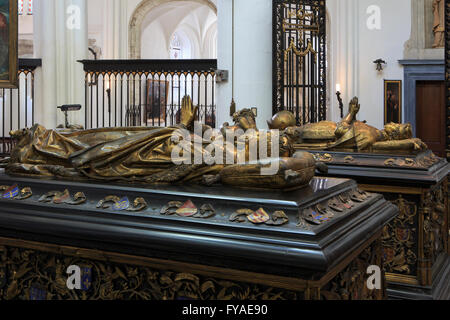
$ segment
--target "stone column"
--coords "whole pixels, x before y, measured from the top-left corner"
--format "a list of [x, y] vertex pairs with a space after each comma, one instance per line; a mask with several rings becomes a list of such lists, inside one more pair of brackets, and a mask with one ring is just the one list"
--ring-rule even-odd
[[[258, 0], [248, 0], [244, 1], [234, 0], [234, 6], [235, 23], [234, 30], [234, 95], [238, 110], [251, 107], [258, 107], [257, 126], [261, 129], [267, 129], [267, 122], [272, 116], [272, 5], [270, 1], [262, 3]], [[229, 114], [229, 108], [232, 96], [231, 94], [233, 82], [232, 61], [232, 0], [218, 0], [218, 68], [230, 70], [230, 81], [218, 85], [218, 126], [222, 125], [222, 121], [231, 121]]]
[[56, 52], [55, 48], [56, 30], [56, 25], [54, 0], [41, 0], [34, 3], [34, 53], [36, 58], [41, 58], [43, 67], [37, 69], [35, 79], [35, 121], [47, 127], [54, 128], [56, 125], [56, 65]]
[[229, 109], [232, 96], [232, 83], [233, 79], [232, 60], [232, 0], [218, 0], [217, 6], [218, 10], [217, 14], [218, 18], [218, 44], [217, 42], [218, 50], [217, 49], [218, 57], [218, 69], [229, 71], [229, 80], [226, 82], [217, 83], [217, 93], [216, 97], [217, 113], [217, 121], [216, 125], [219, 129], [223, 123], [228, 122], [231, 124], [230, 109]]
[[104, 32], [104, 59], [128, 59], [128, 27], [126, 11], [127, 13], [127, 0], [107, 0], [105, 3], [104, 19], [105, 17]]
[[64, 104], [81, 104], [83, 108], [78, 112], [71, 113], [69, 119], [70, 123], [84, 125], [85, 103], [84, 77], [83, 65], [76, 60], [86, 59], [88, 50], [87, 19], [87, 11], [86, 0], [42, 0], [36, 1], [34, 17], [35, 35], [35, 54], [37, 58], [42, 58], [42, 67], [36, 76], [36, 121], [49, 128], [54, 128], [58, 125], [64, 123], [64, 114], [55, 108]]
[[358, 0], [340, 0], [338, 1], [328, 1], [327, 6], [330, 22], [327, 32], [330, 39], [329, 56], [331, 60], [327, 67], [331, 68], [328, 88], [329, 88], [330, 102], [329, 119], [336, 122], [341, 120], [339, 106], [336, 95], [336, 84], [340, 84], [344, 108], [344, 116], [348, 110], [348, 102], [355, 96], [359, 96], [360, 92], [360, 86], [359, 61], [360, 61], [359, 52], [360, 12], [359, 14], [360, 6]]

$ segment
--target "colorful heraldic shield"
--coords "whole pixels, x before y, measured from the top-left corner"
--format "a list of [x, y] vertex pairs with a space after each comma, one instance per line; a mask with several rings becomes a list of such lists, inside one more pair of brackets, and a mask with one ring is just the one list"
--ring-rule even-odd
[[130, 206], [130, 202], [128, 198], [126, 197], [124, 197], [114, 204], [114, 209], [119, 210], [127, 210]]
[[18, 186], [16, 185], [13, 186], [9, 188], [3, 193], [2, 198], [5, 199], [11, 200], [15, 198], [19, 195], [20, 191]]
[[89, 291], [90, 287], [91, 289], [92, 281], [92, 268], [88, 267], [85, 267], [81, 268], [81, 290], [84, 291]]

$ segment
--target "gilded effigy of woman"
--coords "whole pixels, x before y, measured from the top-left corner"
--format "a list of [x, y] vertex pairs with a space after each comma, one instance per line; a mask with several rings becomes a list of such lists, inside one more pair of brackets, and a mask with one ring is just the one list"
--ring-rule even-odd
[[[213, 181], [220, 181], [226, 184], [245, 187], [290, 188], [306, 185], [313, 178], [315, 170], [315, 162], [312, 156], [306, 153], [292, 158], [293, 153], [285, 137], [281, 137], [282, 157], [270, 161], [277, 161], [280, 171], [272, 176], [260, 176], [259, 171], [264, 162], [233, 164], [234, 165], [201, 163], [175, 164], [173, 160], [173, 151], [178, 145], [172, 138], [181, 128], [191, 136], [195, 136], [192, 129], [197, 110], [193, 107], [190, 98], [184, 97], [181, 113], [181, 123], [176, 127], [134, 128], [109, 128], [79, 131], [66, 133], [46, 129], [36, 124], [33, 128], [11, 133], [19, 141], [11, 154], [11, 158], [6, 168], [7, 174], [37, 177], [53, 177], [85, 180], [90, 179], [105, 181], [139, 182], [146, 183], [175, 183], [203, 181], [207, 177]], [[255, 117], [250, 111], [238, 113], [235, 120], [237, 126], [253, 127]], [[200, 148], [203, 153], [202, 143], [208, 144], [200, 136], [200, 146], [194, 144], [192, 148]], [[191, 154], [195, 154], [195, 150], [191, 150]]]

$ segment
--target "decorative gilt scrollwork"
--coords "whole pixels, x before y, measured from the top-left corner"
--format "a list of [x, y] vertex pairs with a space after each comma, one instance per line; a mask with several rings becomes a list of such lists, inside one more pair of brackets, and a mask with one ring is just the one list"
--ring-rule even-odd
[[284, 60], [287, 61], [289, 56], [289, 53], [292, 52], [296, 55], [300, 57], [304, 57], [308, 55], [308, 53], [310, 53], [314, 55], [314, 59], [317, 59], [317, 51], [314, 50], [311, 41], [309, 41], [308, 39], [306, 48], [303, 50], [298, 49], [296, 44], [295, 43], [294, 39], [291, 39], [289, 46], [284, 52]]
[[189, 217], [203, 219], [208, 219], [213, 217], [216, 215], [216, 211], [211, 204], [205, 204], [198, 209], [192, 201], [189, 200], [183, 204], [183, 203], [179, 201], [171, 201], [160, 210], [160, 214], [163, 215], [169, 216], [173, 215], [177, 215], [181, 217]]
[[447, 232], [445, 227], [446, 203], [445, 197], [444, 184], [437, 187], [424, 194], [423, 200], [421, 208], [423, 212], [424, 218], [423, 228], [424, 236], [424, 255], [426, 259], [430, 260], [433, 264], [444, 251], [446, 246], [445, 244], [447, 237]]
[[[178, 300], [182, 299], [199, 300], [273, 300], [340, 299], [345, 300], [382, 299], [384, 295], [384, 287], [380, 290], [368, 290], [366, 284], [368, 275], [364, 272], [371, 265], [381, 265], [380, 252], [380, 243], [376, 241], [368, 247], [340, 273], [322, 288], [305, 286], [305, 289], [289, 290], [257, 284], [250, 284], [245, 282], [224, 280], [191, 273], [187, 270], [183, 272], [174, 272], [170, 270], [161, 270], [145, 265], [133, 265], [133, 261], [126, 263], [118, 263], [100, 258], [103, 254], [96, 251], [88, 254], [89, 258], [69, 256], [50, 252], [6, 246], [0, 246], [0, 300]], [[81, 290], [70, 290], [67, 286], [67, 268], [74, 265], [79, 266], [81, 270]], [[320, 292], [320, 296], [311, 296], [310, 290]]]
[[317, 153], [318, 154], [313, 154], [313, 156], [316, 161], [328, 163], [331, 162], [335, 161], [334, 160], [332, 155], [328, 153], [323, 154]]
[[356, 189], [351, 191], [340, 194], [324, 203], [317, 204], [302, 210], [300, 214], [299, 214], [297, 227], [309, 230], [308, 224], [311, 226], [321, 225], [330, 221], [337, 215], [344, 214], [356, 206], [356, 203], [362, 203], [371, 197], [370, 193], [357, 189]]
[[429, 168], [440, 161], [440, 159], [433, 154], [432, 155], [417, 159], [407, 158], [396, 158], [398, 159], [393, 158], [387, 159], [384, 163], [385, 166], [390, 167], [394, 167], [417, 168]]
[[[8, 247], [0, 247], [0, 299], [7, 300], [169, 300], [184, 299], [207, 300], [295, 300], [304, 298], [303, 293], [262, 286], [203, 277], [189, 273], [172, 272], [168, 270], [158, 270], [147, 267], [141, 267], [125, 264], [118, 264], [58, 255], [30, 250]], [[67, 277], [66, 268], [72, 265], [80, 266], [82, 273], [82, 290], [69, 290], [66, 285]]]
[[355, 162], [355, 159], [351, 156], [347, 156], [344, 158], [344, 162], [346, 163], [350, 163], [348, 164], [353, 163]]
[[376, 290], [369, 290], [367, 286], [367, 281], [368, 277], [365, 272], [369, 266], [380, 266], [382, 263], [382, 257], [381, 252], [379, 249], [380, 243], [377, 241], [368, 248], [363, 251], [360, 256], [356, 259], [342, 272], [325, 287], [321, 291], [322, 299], [327, 300], [379, 300], [384, 298], [386, 293], [384, 289]]
[[121, 198], [117, 196], [108, 196], [103, 199], [99, 201], [96, 207], [99, 209], [108, 209], [112, 208], [113, 210], [133, 212], [139, 212], [145, 210], [148, 206], [148, 205], [144, 198], [140, 197], [136, 198], [131, 204], [127, 197]]
[[[290, 31], [297, 31], [308, 30], [312, 31], [319, 32], [319, 25], [314, 22], [318, 20], [314, 12], [308, 12], [303, 9], [296, 10], [289, 8], [285, 3], [285, 7], [287, 10], [286, 18], [283, 22], [283, 32]], [[297, 21], [301, 21], [301, 23], [290, 23], [289, 20], [292, 19], [297, 19]]]
[[[320, 28], [317, 22], [318, 21], [317, 14], [315, 11], [308, 12], [304, 9], [295, 10], [290, 8], [289, 6], [285, 4], [287, 11], [286, 17], [283, 21], [282, 25], [282, 29], [284, 33], [291, 31], [300, 32], [300, 36], [298, 38], [298, 45], [293, 38], [291, 38], [289, 44], [288, 48], [284, 51], [284, 58], [287, 62], [289, 52], [294, 52], [295, 55], [302, 57], [307, 56], [309, 52], [314, 55], [314, 59], [317, 60], [317, 51], [314, 49], [310, 40], [308, 40], [305, 49], [300, 49], [304, 44], [305, 32], [309, 31], [310, 32], [319, 33]], [[290, 22], [293, 19], [295, 19], [295, 23]]]
[[75, 193], [74, 197], [72, 198], [69, 191], [67, 189], [62, 192], [58, 191], [52, 191], [47, 193], [40, 197], [38, 201], [41, 202], [47, 202], [45, 203], [51, 202], [54, 204], [61, 205], [59, 204], [79, 205], [83, 204], [88, 200], [83, 192], [79, 192]]
[[417, 255], [415, 246], [417, 239], [416, 219], [418, 211], [418, 207], [415, 202], [407, 201], [401, 194], [396, 200], [392, 201], [399, 209], [399, 214], [394, 221], [384, 228], [383, 235], [383, 251], [385, 263], [385, 268], [386, 272], [410, 275], [414, 273], [417, 267]]
[[238, 210], [230, 216], [229, 221], [233, 222], [244, 223], [248, 221], [254, 224], [263, 224], [271, 226], [281, 226], [285, 225], [289, 223], [289, 218], [284, 211], [280, 210], [276, 211], [271, 215], [266, 212], [262, 207], [256, 211], [249, 209], [240, 209]]

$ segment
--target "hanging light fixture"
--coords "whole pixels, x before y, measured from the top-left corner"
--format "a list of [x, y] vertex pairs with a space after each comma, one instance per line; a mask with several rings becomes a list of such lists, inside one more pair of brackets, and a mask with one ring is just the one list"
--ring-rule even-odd
[[377, 66], [376, 65], [376, 70], [380, 72], [383, 71], [383, 64], [386, 65], [387, 63], [387, 62], [380, 58], [380, 59], [375, 60], [374, 62]]

